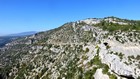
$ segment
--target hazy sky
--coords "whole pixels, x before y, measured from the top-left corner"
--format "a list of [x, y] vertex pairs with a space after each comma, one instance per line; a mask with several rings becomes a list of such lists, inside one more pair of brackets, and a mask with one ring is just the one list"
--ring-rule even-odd
[[97, 17], [95, 18], [100, 18], [108, 16], [116, 16], [121, 18], [136, 19], [140, 19], [140, 0], [0, 0], [0, 35], [14, 33], [29, 31], [36, 31], [47, 30], [58, 27], [63, 24], [67, 22], [74, 21], [87, 18], [92, 18]]

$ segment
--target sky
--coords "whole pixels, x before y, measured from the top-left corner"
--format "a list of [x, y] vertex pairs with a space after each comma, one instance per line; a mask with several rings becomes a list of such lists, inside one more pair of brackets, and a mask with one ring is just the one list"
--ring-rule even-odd
[[17, 33], [31, 31], [43, 31], [53, 29], [58, 27], [62, 25], [67, 22], [75, 21], [88, 18], [101, 18], [109, 16], [114, 16], [127, 19], [133, 19], [140, 20], [140, 0], [0, 0], [0, 35], [3, 35]]

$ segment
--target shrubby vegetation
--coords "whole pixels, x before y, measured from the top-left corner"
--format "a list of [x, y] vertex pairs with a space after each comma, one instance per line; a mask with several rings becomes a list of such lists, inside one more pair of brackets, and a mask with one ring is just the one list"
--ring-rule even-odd
[[[90, 71], [93, 71], [95, 73], [97, 69], [102, 68], [103, 69], [102, 73], [103, 71], [103, 74], [107, 74], [108, 75], [110, 79], [117, 79], [117, 77], [115, 75], [111, 74], [110, 74], [109, 70], [109, 66], [106, 64], [102, 63], [100, 58], [99, 55], [100, 48], [97, 46], [96, 45], [97, 51], [97, 55], [93, 56], [95, 57], [88, 63], [92, 66], [92, 65], [96, 65], [97, 66], [92, 68], [94, 69]], [[91, 76], [88, 78], [91, 79]], [[92, 74], [94, 73], [89, 73]]]
[[[118, 23], [119, 22], [129, 23], [127, 25], [123, 25], [116, 23], [114, 23], [103, 20], [99, 23], [92, 26], [98, 26], [102, 28], [103, 30], [107, 30], [113, 32], [111, 31], [121, 30], [122, 31], [135, 30], [139, 31], [140, 29], [140, 21], [130, 20], [124, 19], [120, 19], [116, 17], [110, 17], [113, 18], [117, 19]], [[115, 21], [116, 21], [116, 20], [115, 19]]]

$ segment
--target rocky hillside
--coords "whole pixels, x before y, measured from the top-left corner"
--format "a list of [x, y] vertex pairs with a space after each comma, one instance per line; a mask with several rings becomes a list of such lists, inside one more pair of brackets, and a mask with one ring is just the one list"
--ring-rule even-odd
[[74, 22], [67, 23], [55, 29], [50, 30], [45, 32], [41, 32], [34, 35], [23, 38], [18, 39], [9, 43], [4, 47], [0, 49], [0, 78], [3, 79], [140, 79], [140, 21], [132, 20], [122, 19], [115, 17], [107, 17], [105, 18], [91, 18]]

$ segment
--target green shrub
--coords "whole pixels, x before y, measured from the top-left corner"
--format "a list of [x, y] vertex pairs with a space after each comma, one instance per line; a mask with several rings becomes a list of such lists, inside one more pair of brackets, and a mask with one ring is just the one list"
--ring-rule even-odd
[[85, 53], [89, 52], [89, 48], [86, 48]]
[[119, 53], [118, 57], [119, 56], [122, 61], [124, 54], [120, 53]]
[[91, 71], [93, 70], [88, 70], [88, 72], [87, 70], [85, 74], [84, 72], [85, 79], [93, 79], [94, 77], [93, 78], [94, 72]]
[[117, 79], [117, 77], [113, 74], [112, 74], [108, 77], [111, 79]]
[[108, 49], [112, 46], [107, 45], [106, 48], [107, 49]]
[[89, 58], [87, 56], [83, 55], [82, 58], [83, 60], [87, 60]]
[[106, 74], [108, 72], [109, 68], [109, 66], [105, 64], [103, 64], [103, 72], [102, 70], [103, 74]]
[[137, 55], [136, 59], [139, 60], [140, 60], [140, 55]]

